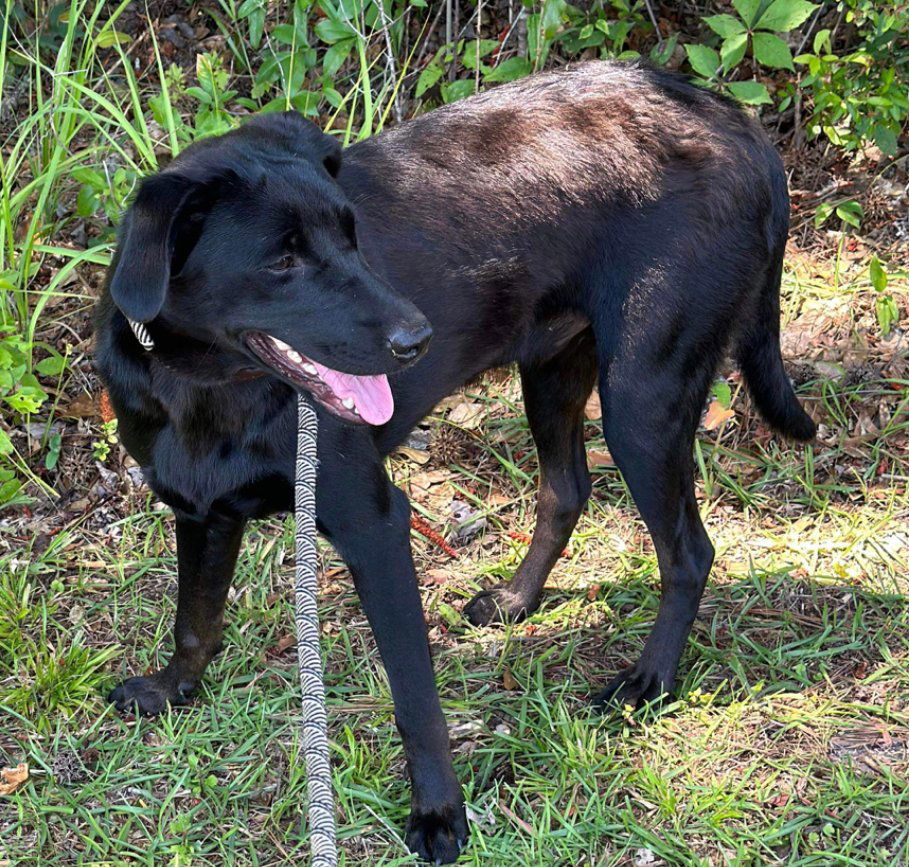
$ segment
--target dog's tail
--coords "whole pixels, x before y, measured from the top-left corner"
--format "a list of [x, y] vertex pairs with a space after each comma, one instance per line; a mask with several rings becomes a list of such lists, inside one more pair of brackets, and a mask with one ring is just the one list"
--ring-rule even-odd
[[779, 295], [782, 272], [782, 251], [780, 251], [761, 291], [750, 320], [744, 324], [735, 352], [749, 390], [762, 416], [777, 430], [786, 436], [803, 441], [814, 439], [817, 426], [800, 405], [783, 365], [780, 347], [780, 310]]

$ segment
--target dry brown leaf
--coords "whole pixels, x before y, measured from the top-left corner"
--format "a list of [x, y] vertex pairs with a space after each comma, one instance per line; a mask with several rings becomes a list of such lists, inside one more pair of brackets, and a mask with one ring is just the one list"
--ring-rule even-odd
[[82, 394], [77, 397], [64, 408], [61, 415], [72, 418], [96, 418], [100, 413], [99, 408], [95, 400], [91, 395], [86, 394]]
[[281, 637], [276, 644], [274, 650], [274, 655], [281, 655], [291, 648], [296, 646], [296, 635], [289, 633]]
[[594, 388], [585, 405], [584, 411], [585, 417], [589, 420], [595, 420], [602, 417], [602, 411], [598, 389]]
[[503, 672], [503, 685], [504, 689], [511, 691], [515, 690], [519, 688], [519, 683], [513, 675], [509, 668], [506, 667]]
[[430, 454], [428, 451], [420, 449], [416, 449], [405, 446], [400, 446], [397, 450], [398, 454], [420, 465], [426, 464], [430, 458]]
[[707, 412], [705, 415], [703, 425], [706, 430], [714, 430], [727, 421], [735, 416], [735, 412], [731, 409], [727, 409], [718, 400], [713, 400], [709, 405]]
[[502, 812], [513, 822], [529, 834], [534, 834], [536, 833], [531, 825], [519, 817], [503, 802], [499, 801], [499, 806]]
[[473, 401], [462, 400], [450, 412], [448, 418], [449, 422], [467, 430], [474, 430], [478, 428], [482, 421], [485, 409], [483, 404]]
[[25, 763], [20, 763], [15, 768], [5, 767], [0, 770], [0, 796], [11, 794], [28, 779], [29, 775], [28, 765]]
[[605, 449], [592, 449], [588, 451], [588, 462], [589, 466], [615, 466], [614, 461], [609, 451]]
[[409, 478], [409, 482], [411, 486], [417, 487], [425, 489], [437, 484], [447, 481], [452, 477], [452, 473], [446, 469], [441, 469], [415, 474]]
[[451, 575], [447, 570], [441, 569], [428, 569], [423, 571], [423, 577], [426, 582], [439, 586], [446, 584], [451, 579]]
[[456, 406], [464, 400], [463, 395], [456, 393], [444, 398], [435, 406], [431, 414], [436, 415], [444, 414], [444, 412]]

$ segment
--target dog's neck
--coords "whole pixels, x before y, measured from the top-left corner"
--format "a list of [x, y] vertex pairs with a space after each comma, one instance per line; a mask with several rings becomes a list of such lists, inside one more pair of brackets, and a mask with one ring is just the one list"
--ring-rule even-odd
[[172, 374], [200, 385], [222, 385], [234, 382], [244, 382], [268, 376], [266, 372], [251, 366], [249, 361], [238, 353], [227, 355], [222, 352], [212, 353], [210, 344], [182, 331], [175, 329], [159, 317], [149, 324], [140, 323], [125, 317], [134, 341], [151, 360], [162, 365]]

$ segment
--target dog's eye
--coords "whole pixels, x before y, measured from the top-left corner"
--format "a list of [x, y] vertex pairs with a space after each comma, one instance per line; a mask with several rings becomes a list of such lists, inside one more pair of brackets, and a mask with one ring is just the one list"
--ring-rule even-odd
[[293, 268], [296, 264], [296, 258], [292, 255], [289, 254], [284, 256], [275, 262], [268, 266], [268, 270], [276, 272], [282, 272]]

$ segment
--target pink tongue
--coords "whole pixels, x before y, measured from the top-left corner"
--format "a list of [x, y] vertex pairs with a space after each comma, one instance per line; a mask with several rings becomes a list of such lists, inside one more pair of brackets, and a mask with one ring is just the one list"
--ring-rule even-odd
[[394, 409], [393, 398], [386, 375], [358, 376], [337, 371], [313, 361], [320, 377], [341, 400], [352, 398], [361, 418], [368, 423], [374, 425], [384, 424], [392, 417]]

